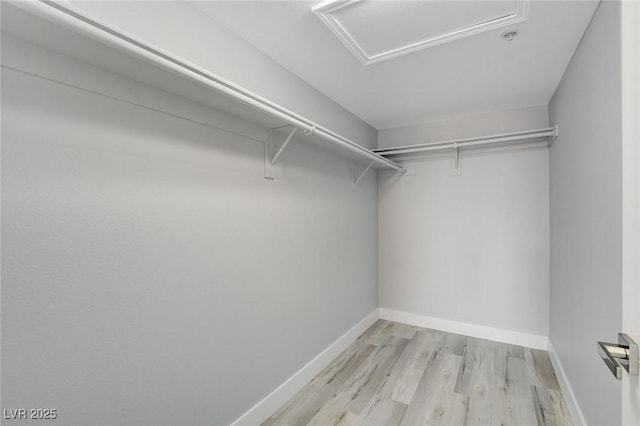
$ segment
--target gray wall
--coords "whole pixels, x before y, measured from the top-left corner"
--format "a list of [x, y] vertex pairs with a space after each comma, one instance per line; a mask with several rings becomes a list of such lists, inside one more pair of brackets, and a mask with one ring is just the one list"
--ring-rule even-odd
[[[640, 26], [640, 2], [624, 2], [621, 6], [622, 59], [623, 135], [623, 251], [622, 330], [631, 336], [640, 337], [640, 254], [640, 119], [640, 62]], [[624, 375], [622, 383], [622, 424], [635, 424], [640, 418], [640, 376]]]
[[93, 1], [71, 0], [71, 5], [100, 20], [166, 50], [260, 95], [278, 103], [367, 147], [374, 148], [377, 135], [376, 130], [296, 76], [266, 55], [188, 3], [179, 1]]
[[[225, 425], [237, 418], [377, 307], [377, 197], [375, 175], [369, 174], [353, 193], [350, 172], [353, 162], [314, 145], [293, 142], [280, 159], [275, 182], [263, 179], [263, 144], [268, 130], [98, 69], [56, 57], [10, 40], [3, 40], [3, 64], [15, 62], [9, 56], [29, 56], [27, 71], [56, 80], [65, 80], [65, 85], [4, 67], [2, 71], [2, 408], [57, 407], [60, 425]], [[168, 114], [129, 104], [134, 101]], [[175, 118], [174, 113], [202, 123]], [[87, 88], [114, 98], [88, 93]]]
[[441, 141], [446, 140], [467, 138], [539, 128], [548, 127], [548, 110], [547, 105], [478, 113], [462, 115], [444, 120], [431, 121], [420, 124], [379, 130], [378, 135], [378, 144], [380, 148]]
[[[381, 307], [437, 318], [464, 322], [544, 336], [548, 335], [549, 289], [549, 263], [548, 154], [545, 146], [525, 148], [462, 150], [461, 157], [462, 176], [452, 175], [453, 161], [451, 153], [415, 158], [405, 164], [416, 171], [414, 175], [400, 177], [396, 174], [381, 173], [379, 181], [379, 249], [380, 303]], [[401, 145], [548, 127], [547, 110], [544, 106], [466, 116], [453, 119], [404, 128], [390, 129], [380, 132], [381, 146]]]
[[551, 301], [550, 338], [572, 386], [587, 423], [595, 426], [620, 424], [620, 386], [596, 354], [596, 340], [615, 340], [621, 326], [622, 241], [621, 70], [620, 35], [620, 6], [618, 2], [602, 2], [572, 60], [550, 104], [550, 122], [560, 124], [560, 136], [550, 149], [551, 267]]

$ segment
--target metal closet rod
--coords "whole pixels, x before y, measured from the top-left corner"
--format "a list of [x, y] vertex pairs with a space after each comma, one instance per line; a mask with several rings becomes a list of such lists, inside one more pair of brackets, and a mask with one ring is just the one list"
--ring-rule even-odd
[[558, 125], [553, 127], [538, 129], [509, 133], [487, 136], [437, 142], [404, 146], [374, 150], [374, 152], [384, 155], [397, 155], [442, 150], [452, 150], [460, 148], [476, 146], [477, 147], [501, 143], [518, 142], [537, 139], [548, 138], [548, 144], [550, 145], [558, 135]]
[[224, 79], [204, 69], [177, 58], [166, 52], [106, 26], [57, 2], [46, 0], [20, 2], [14, 3], [19, 7], [53, 22], [86, 35], [94, 39], [112, 46], [209, 87], [241, 102], [271, 115], [303, 130], [307, 135], [316, 134], [324, 139], [371, 160], [384, 167], [388, 167], [404, 173], [405, 169], [396, 163], [377, 154], [340, 135], [273, 102]]

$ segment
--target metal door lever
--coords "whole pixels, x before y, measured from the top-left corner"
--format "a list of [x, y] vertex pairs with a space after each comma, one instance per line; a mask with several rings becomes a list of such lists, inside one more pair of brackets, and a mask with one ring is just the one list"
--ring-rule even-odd
[[639, 351], [637, 343], [626, 334], [618, 333], [618, 344], [598, 342], [598, 351], [600, 356], [616, 379], [622, 380], [622, 367], [631, 375], [638, 375], [640, 367]]

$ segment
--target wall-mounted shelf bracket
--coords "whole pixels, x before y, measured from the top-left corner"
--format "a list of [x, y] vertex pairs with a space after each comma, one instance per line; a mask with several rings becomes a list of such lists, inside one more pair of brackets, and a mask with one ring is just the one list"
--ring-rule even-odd
[[[265, 145], [265, 172], [264, 177], [271, 180], [275, 179], [274, 166], [280, 156], [293, 137], [298, 127], [291, 125], [270, 129], [268, 141]], [[284, 127], [291, 128], [291, 130], [283, 143], [276, 152], [274, 131]]]
[[453, 175], [457, 176], [461, 176], [460, 155], [460, 148], [456, 142], [453, 143], [454, 151], [454, 160]]
[[376, 162], [377, 161], [372, 161], [359, 175], [356, 168], [352, 169], [352, 189], [355, 190], [359, 181], [360, 181], [373, 166]]
[[357, 184], [365, 175], [371, 168], [376, 162], [374, 161], [372, 161], [364, 170], [354, 181], [354, 184]]

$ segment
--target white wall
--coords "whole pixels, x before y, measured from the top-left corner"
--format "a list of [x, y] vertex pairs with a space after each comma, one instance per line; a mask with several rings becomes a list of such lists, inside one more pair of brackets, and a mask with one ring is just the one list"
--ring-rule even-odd
[[[640, 33], [640, 2], [623, 2], [621, 7], [622, 19], [622, 80], [623, 118], [623, 145], [622, 149], [623, 165], [623, 249], [622, 330], [636, 339], [640, 338], [640, 263], [640, 121], [640, 81], [638, 77], [640, 73]], [[625, 374], [623, 378], [622, 399], [622, 423], [627, 424], [640, 423], [640, 377]]]
[[179, 1], [93, 1], [71, 0], [70, 4], [82, 11], [123, 31], [169, 51], [178, 56], [284, 106], [369, 148], [375, 148], [376, 130], [287, 70], [260, 51], [188, 3]]
[[378, 147], [383, 148], [447, 140], [467, 138], [539, 128], [548, 127], [548, 110], [546, 106], [535, 106], [524, 108], [494, 111], [458, 116], [444, 120], [430, 121], [420, 124], [403, 127], [383, 129], [378, 132]]
[[[262, 178], [265, 129], [95, 68], [36, 51], [26, 45], [3, 39], [2, 102], [2, 408], [57, 407], [60, 424], [168, 425], [229, 424], [377, 307], [377, 205], [375, 175], [365, 177], [354, 193], [351, 188], [351, 161], [312, 145], [294, 141], [279, 160], [275, 182]], [[54, 80], [65, 80], [63, 84], [6, 68], [7, 63]], [[131, 105], [132, 100], [159, 111]], [[42, 422], [19, 421], [24, 425]]]
[[550, 104], [550, 121], [561, 125], [560, 136], [550, 149], [551, 239], [551, 306], [550, 339], [562, 364], [588, 425], [620, 425], [620, 383], [614, 379], [597, 354], [596, 345], [597, 340], [614, 341], [621, 328], [622, 246], [622, 176], [620, 14], [620, 3], [607, 1], [601, 3]]
[[[452, 154], [428, 157], [404, 163], [415, 170], [415, 175], [401, 177], [388, 173], [381, 174], [379, 180], [379, 255], [380, 303], [381, 307], [427, 316], [546, 336], [548, 332], [549, 263], [548, 158], [547, 148], [539, 148], [494, 151], [463, 151], [461, 155], [462, 176], [452, 176]], [[435, 136], [445, 139], [547, 127], [546, 107], [539, 107], [464, 117], [407, 129], [392, 129], [381, 132], [381, 145], [415, 143], [432, 141]]]

